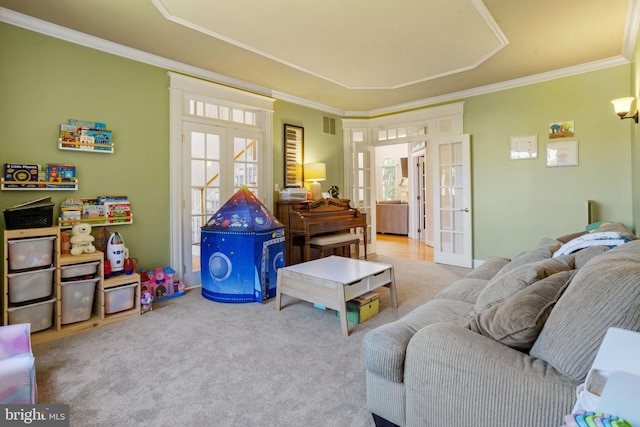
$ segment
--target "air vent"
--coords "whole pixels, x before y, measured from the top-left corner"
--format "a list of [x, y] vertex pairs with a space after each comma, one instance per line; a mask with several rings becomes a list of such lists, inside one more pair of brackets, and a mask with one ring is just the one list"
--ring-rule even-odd
[[336, 126], [336, 122], [335, 118], [326, 116], [323, 116], [323, 131], [321, 131], [325, 134], [332, 135], [336, 135], [336, 131], [335, 126]]

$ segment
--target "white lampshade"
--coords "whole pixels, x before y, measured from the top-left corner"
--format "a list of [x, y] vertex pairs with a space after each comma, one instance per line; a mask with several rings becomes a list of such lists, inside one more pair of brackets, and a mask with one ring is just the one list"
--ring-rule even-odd
[[310, 191], [314, 200], [317, 200], [322, 198], [320, 181], [324, 181], [326, 178], [326, 165], [323, 163], [312, 163], [304, 165], [304, 177], [305, 181], [313, 181], [310, 185]]
[[326, 165], [323, 163], [312, 163], [304, 165], [304, 179], [307, 181], [324, 181], [326, 178]]
[[622, 117], [626, 116], [631, 110], [632, 104], [635, 99], [634, 97], [625, 97], [621, 98], [615, 99], [610, 102], [614, 105], [614, 109], [616, 114]]

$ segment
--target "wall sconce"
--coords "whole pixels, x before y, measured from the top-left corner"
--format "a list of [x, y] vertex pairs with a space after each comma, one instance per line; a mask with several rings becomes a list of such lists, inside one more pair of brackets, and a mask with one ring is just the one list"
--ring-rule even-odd
[[611, 102], [614, 106], [615, 111], [618, 116], [622, 119], [634, 119], [635, 123], [638, 123], [638, 112], [636, 108], [633, 115], [628, 115], [631, 111], [632, 105], [635, 100], [635, 97], [625, 97], [612, 100]]
[[326, 165], [323, 163], [312, 163], [304, 165], [304, 177], [305, 181], [312, 181], [310, 188], [311, 193], [314, 200], [318, 200], [322, 198], [321, 189], [321, 185], [318, 181], [324, 181], [326, 178]]

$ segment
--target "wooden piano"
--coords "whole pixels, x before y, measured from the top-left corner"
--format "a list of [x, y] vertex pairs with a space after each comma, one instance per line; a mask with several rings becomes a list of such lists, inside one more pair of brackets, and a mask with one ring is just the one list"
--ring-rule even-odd
[[366, 214], [349, 207], [349, 200], [329, 198], [312, 201], [277, 201], [277, 217], [285, 226], [286, 265], [291, 265], [311, 259], [310, 239], [314, 236], [325, 234], [348, 231], [352, 229], [362, 227], [364, 239], [365, 257], [366, 259], [367, 235], [367, 229]]

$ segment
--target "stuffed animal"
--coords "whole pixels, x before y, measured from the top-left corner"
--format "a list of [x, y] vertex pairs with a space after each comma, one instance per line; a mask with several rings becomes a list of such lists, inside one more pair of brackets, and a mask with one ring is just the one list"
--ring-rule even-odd
[[152, 293], [148, 292], [144, 292], [141, 297], [141, 305], [142, 313], [153, 310], [152, 309], [152, 303], [154, 299]]
[[91, 234], [91, 225], [84, 223], [77, 223], [72, 228], [72, 236], [70, 239], [71, 247], [71, 255], [79, 255], [83, 253], [93, 253], [96, 249], [92, 242], [94, 241], [94, 237]]

